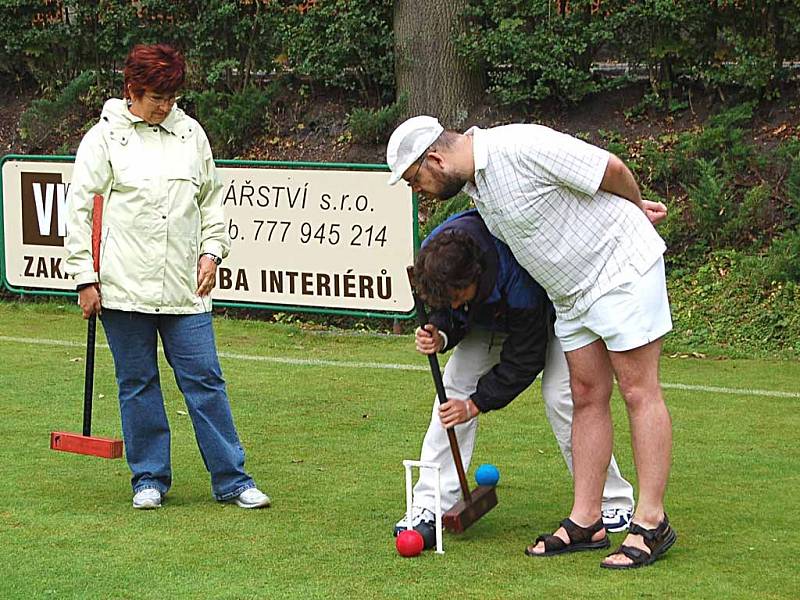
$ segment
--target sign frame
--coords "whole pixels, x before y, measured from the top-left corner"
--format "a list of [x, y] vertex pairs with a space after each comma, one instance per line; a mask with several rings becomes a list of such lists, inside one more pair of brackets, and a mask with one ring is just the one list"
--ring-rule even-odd
[[[3, 167], [7, 161], [75, 162], [75, 155], [40, 155], [6, 154], [0, 160], [0, 285], [9, 292], [23, 296], [57, 296], [77, 299], [77, 292], [53, 289], [37, 289], [12, 286], [8, 281], [6, 271], [4, 205], [5, 199], [3, 195]], [[408, 312], [399, 312], [321, 307], [214, 300], [212, 304], [216, 307], [265, 310], [275, 312], [302, 313], [371, 318], [405, 320], [413, 318], [416, 314], [413, 308]], [[300, 161], [274, 161], [215, 159], [216, 167], [274, 167], [286, 169], [302, 169], [313, 170], [334, 169], [351, 171], [390, 172], [387, 164], [306, 162]], [[414, 256], [418, 252], [420, 244], [418, 214], [419, 196], [412, 192], [412, 216], [413, 228], [412, 235]]]

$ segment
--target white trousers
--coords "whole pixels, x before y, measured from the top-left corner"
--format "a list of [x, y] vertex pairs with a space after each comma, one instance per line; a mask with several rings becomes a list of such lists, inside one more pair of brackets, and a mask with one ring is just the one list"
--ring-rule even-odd
[[[478, 380], [498, 362], [505, 334], [493, 334], [481, 329], [472, 331], [457, 345], [444, 369], [443, 382], [448, 398], [467, 399], [475, 392]], [[571, 430], [573, 409], [567, 361], [559, 343], [551, 331], [545, 365], [542, 375], [542, 392], [546, 414], [567, 465], [572, 474]], [[422, 445], [420, 460], [436, 462], [441, 465], [441, 491], [442, 507], [445, 512], [461, 499], [461, 491], [446, 432], [438, 416], [439, 401], [435, 397], [432, 417]], [[612, 456], [603, 493], [603, 508], [634, 508], [633, 487], [622, 476], [614, 457]], [[475, 444], [479, 416], [456, 426], [455, 430], [465, 471], [469, 468]], [[428, 469], [422, 469], [414, 489], [414, 506], [434, 511], [435, 475]]]

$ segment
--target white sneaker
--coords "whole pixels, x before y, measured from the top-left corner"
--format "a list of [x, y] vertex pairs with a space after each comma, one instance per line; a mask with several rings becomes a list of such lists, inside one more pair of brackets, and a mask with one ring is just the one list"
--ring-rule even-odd
[[603, 523], [606, 530], [610, 533], [616, 533], [624, 531], [628, 529], [632, 516], [632, 509], [628, 508], [604, 508], [601, 512]]
[[229, 500], [231, 502], [242, 508], [249, 509], [267, 507], [271, 506], [271, 501], [268, 496], [256, 488], [252, 487], [247, 489], [238, 496]]
[[161, 505], [162, 496], [159, 490], [152, 488], [144, 488], [135, 493], [133, 500], [133, 508], [146, 510], [159, 508]]
[[[420, 524], [435, 525], [435, 515], [430, 509], [414, 506], [412, 508], [412, 528], [417, 528]], [[401, 532], [408, 529], [406, 522], [406, 515], [395, 524], [393, 533], [395, 537]]]

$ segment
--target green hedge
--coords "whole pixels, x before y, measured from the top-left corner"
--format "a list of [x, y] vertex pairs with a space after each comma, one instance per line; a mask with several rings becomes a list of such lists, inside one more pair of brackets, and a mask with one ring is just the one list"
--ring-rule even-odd
[[561, 1], [473, 0], [467, 14], [470, 25], [461, 42], [464, 53], [475, 61], [487, 64], [491, 89], [502, 104], [528, 104], [548, 98], [568, 104], [577, 102], [587, 95], [620, 82], [599, 77], [591, 71], [593, 62], [607, 60], [622, 62], [647, 74], [653, 99], [667, 107], [686, 85], [697, 85], [724, 93], [731, 89], [756, 97], [778, 94], [780, 83], [788, 80], [789, 74], [783, 66], [784, 60], [800, 58], [800, 15], [796, 3], [783, 0], [763, 0], [759, 2], [676, 0], [578, 0]]
[[737, 248], [763, 257], [764, 269], [780, 280], [800, 282], [784, 257], [793, 242], [775, 243], [775, 239], [786, 236], [791, 239], [800, 224], [800, 140], [792, 137], [773, 148], [761, 148], [751, 141], [746, 132], [752, 118], [754, 104], [746, 103], [713, 115], [701, 128], [677, 134], [666, 134], [629, 148], [615, 139], [613, 150], [628, 162], [640, 181], [646, 197], [668, 203], [670, 214], [661, 231], [672, 251], [670, 260], [675, 267], [693, 267], [703, 262], [709, 251]]
[[261, 130], [270, 101], [270, 96], [261, 89], [251, 86], [239, 92], [219, 92], [212, 90], [190, 94], [186, 100], [194, 104], [194, 111], [203, 126], [216, 153], [221, 156], [235, 157], [238, 149], [247, 146], [253, 135]]
[[[288, 70], [313, 86], [335, 87], [358, 95], [365, 104], [382, 105], [394, 99], [393, 2], [386, 0], [322, 0], [312, 1], [270, 0], [106, 0], [102, 2], [46, 2], [42, 0], [0, 0], [0, 72], [16, 78], [33, 77], [45, 90], [61, 88], [83, 71], [91, 70], [110, 89], [127, 49], [135, 42], [169, 41], [185, 51], [194, 68], [192, 86], [234, 93]], [[463, 53], [488, 72], [489, 88], [500, 103], [524, 105], [549, 99], [569, 104], [628, 79], [601, 77], [593, 72], [593, 63], [606, 60], [623, 62], [648, 74], [651, 100], [669, 107], [680, 101], [687, 85], [699, 85], [727, 96], [731, 91], [760, 98], [776, 95], [790, 74], [783, 66], [784, 60], [800, 60], [800, 13], [794, 1], [763, 0], [759, 2], [676, 0], [471, 0], [464, 16], [468, 25], [456, 42]]]
[[358, 93], [364, 100], [380, 104], [390, 101], [394, 96], [394, 67], [392, 21], [393, 0], [320, 0], [303, 13], [297, 11], [289, 12], [283, 26], [287, 60], [297, 73], [318, 85], [337, 88]]
[[0, 0], [0, 71], [20, 77], [31, 76], [46, 87], [58, 82], [65, 83], [89, 68], [110, 80], [133, 43], [169, 42], [185, 52], [193, 68], [193, 84], [212, 87], [222, 92], [240, 92], [256, 81], [288, 68], [316, 83], [361, 92], [365, 99], [385, 98], [393, 92], [393, 69], [391, 25], [392, 3], [387, 0], [321, 0], [315, 3], [260, 0], [158, 0], [50, 3], [39, 0]]

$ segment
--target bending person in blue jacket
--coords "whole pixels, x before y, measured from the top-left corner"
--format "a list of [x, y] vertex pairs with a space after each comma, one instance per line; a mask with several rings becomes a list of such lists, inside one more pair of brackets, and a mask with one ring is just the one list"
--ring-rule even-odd
[[[446, 511], [461, 499], [460, 487], [450, 451], [446, 429], [454, 425], [465, 469], [472, 458], [480, 413], [503, 408], [519, 395], [542, 373], [542, 391], [546, 414], [568, 467], [572, 471], [571, 425], [573, 408], [567, 362], [553, 329], [554, 310], [543, 288], [519, 265], [506, 245], [490, 234], [477, 211], [471, 210], [451, 217], [432, 232], [424, 242], [415, 264], [414, 275], [416, 290], [432, 309], [427, 326], [417, 329], [415, 340], [417, 350], [424, 354], [454, 350], [444, 370], [443, 379], [448, 401], [441, 406], [435, 399], [431, 420], [422, 445], [421, 460], [441, 463], [442, 510]], [[602, 516], [607, 531], [615, 532], [627, 529], [633, 510], [633, 487], [622, 476], [613, 456], [608, 469], [603, 495]], [[428, 548], [434, 544], [434, 496], [435, 476], [430, 470], [422, 469], [414, 490], [412, 526], [422, 534]], [[394, 535], [406, 528], [405, 516], [395, 526]]]

